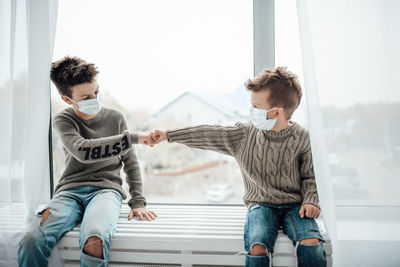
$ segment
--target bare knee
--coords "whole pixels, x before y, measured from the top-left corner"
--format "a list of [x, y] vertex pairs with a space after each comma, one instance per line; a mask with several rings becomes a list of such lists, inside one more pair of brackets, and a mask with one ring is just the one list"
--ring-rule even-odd
[[300, 241], [300, 244], [307, 245], [315, 245], [319, 243], [320, 243], [319, 239], [315, 238], [306, 238], [308, 239], [304, 239]]
[[102, 241], [99, 237], [93, 236], [94, 237], [89, 237], [86, 242], [83, 249], [83, 252], [90, 256], [98, 258], [103, 259], [103, 248]]
[[42, 219], [40, 225], [42, 226], [47, 220], [50, 215], [50, 208], [48, 208], [41, 213]]
[[250, 251], [250, 255], [255, 256], [263, 256], [268, 254], [268, 251], [263, 245], [257, 244], [253, 246]]

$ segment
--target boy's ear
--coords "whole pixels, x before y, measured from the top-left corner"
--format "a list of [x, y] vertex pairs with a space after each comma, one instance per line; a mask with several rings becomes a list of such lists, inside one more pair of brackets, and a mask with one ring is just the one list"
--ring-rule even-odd
[[284, 116], [284, 112], [282, 107], [278, 107], [276, 110], [276, 112], [274, 118], [276, 119], [282, 116]]
[[63, 95], [61, 97], [63, 101], [70, 105], [74, 104], [73, 103], [67, 96]]

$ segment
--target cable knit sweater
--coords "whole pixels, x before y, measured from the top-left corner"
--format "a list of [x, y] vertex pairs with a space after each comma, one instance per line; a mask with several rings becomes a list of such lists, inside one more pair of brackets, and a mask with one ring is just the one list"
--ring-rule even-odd
[[203, 125], [171, 130], [167, 131], [169, 142], [181, 143], [193, 148], [216, 151], [234, 157], [239, 164], [244, 182], [245, 191], [243, 199], [247, 207], [253, 204], [270, 204], [274, 205], [295, 204], [311, 204], [319, 207], [319, 202], [315, 179], [309, 134], [307, 130], [291, 120], [291, 125], [285, 130], [278, 132], [257, 129], [250, 123], [238, 123], [234, 126]]

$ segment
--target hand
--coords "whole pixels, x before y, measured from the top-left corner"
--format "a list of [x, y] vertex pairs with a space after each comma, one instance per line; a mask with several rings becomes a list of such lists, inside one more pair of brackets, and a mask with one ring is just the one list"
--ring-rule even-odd
[[301, 208], [299, 212], [300, 217], [302, 218], [306, 217], [314, 219], [319, 217], [320, 213], [320, 209], [317, 207], [311, 204], [304, 204]]
[[138, 217], [140, 221], [143, 221], [144, 219], [148, 221], [155, 220], [156, 217], [159, 217], [152, 211], [150, 211], [144, 208], [133, 208], [129, 214], [128, 216], [128, 220], [130, 220], [134, 217]]
[[138, 143], [141, 144], [148, 145], [152, 147], [153, 147], [155, 143], [152, 138], [150, 133], [139, 133], [138, 138]]
[[152, 139], [155, 143], [155, 144], [159, 144], [160, 142], [164, 142], [162, 141], [168, 140], [168, 135], [166, 131], [159, 130], [155, 130], [155, 131], [150, 133], [150, 135]]

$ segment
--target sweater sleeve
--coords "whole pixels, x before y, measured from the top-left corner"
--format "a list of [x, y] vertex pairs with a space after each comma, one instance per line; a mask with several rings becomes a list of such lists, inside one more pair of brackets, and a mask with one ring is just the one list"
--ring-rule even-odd
[[70, 119], [60, 116], [56, 116], [54, 119], [54, 127], [59, 135], [64, 146], [71, 155], [79, 161], [87, 164], [111, 159], [123, 155], [132, 148], [132, 144], [138, 144], [138, 134], [130, 132], [126, 130], [121, 134], [112, 136], [93, 139], [87, 139], [81, 136], [78, 130], [78, 126]]
[[302, 205], [307, 204], [311, 204], [320, 208], [319, 204], [319, 200], [316, 183], [315, 178], [313, 163], [311, 147], [309, 144], [306, 151], [300, 154], [299, 160], [300, 165], [301, 187], [301, 192], [303, 199]]
[[[143, 195], [142, 186], [142, 179], [140, 170], [140, 166], [138, 162], [136, 152], [134, 148], [130, 150], [125, 154], [121, 156], [121, 161], [122, 159], [124, 165], [123, 170], [126, 175], [126, 181], [128, 185], [131, 198], [128, 202], [128, 205], [132, 208], [130, 209], [137, 208], [141, 208], [145, 207], [147, 203]], [[124, 133], [127, 129], [125, 118], [123, 118], [121, 128]]]
[[186, 145], [192, 148], [196, 148], [205, 150], [209, 150], [222, 153], [227, 155], [234, 156], [238, 151], [244, 140], [247, 130], [247, 128], [245, 124], [239, 122], [234, 125], [236, 126], [203, 125], [177, 129], [167, 131], [169, 142], [174, 142]]

